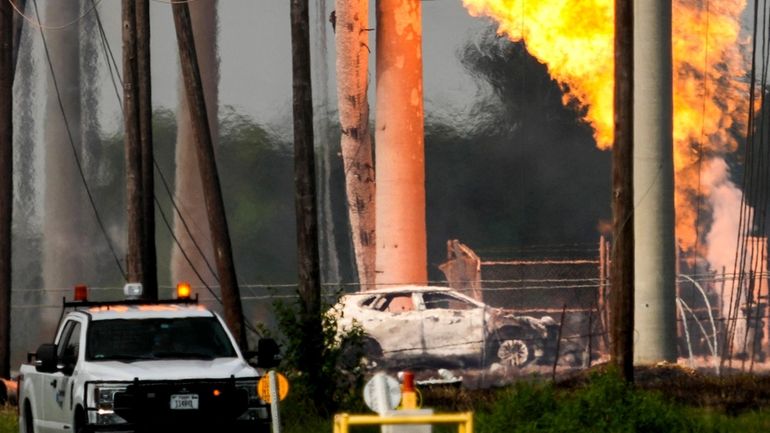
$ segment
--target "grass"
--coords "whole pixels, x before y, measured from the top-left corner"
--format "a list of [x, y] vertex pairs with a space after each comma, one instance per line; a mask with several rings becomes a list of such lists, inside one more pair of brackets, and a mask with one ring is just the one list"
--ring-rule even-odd
[[19, 431], [18, 424], [18, 419], [16, 409], [16, 407], [10, 406], [0, 407], [0, 433], [15, 433]]

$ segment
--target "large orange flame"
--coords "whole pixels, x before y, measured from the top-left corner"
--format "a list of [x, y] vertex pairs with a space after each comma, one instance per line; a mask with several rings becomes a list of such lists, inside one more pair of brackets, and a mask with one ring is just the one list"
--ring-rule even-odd
[[[746, 0], [673, 0], [674, 130], [676, 185], [677, 237], [682, 248], [692, 250], [698, 243], [698, 217], [700, 197], [709, 196], [709, 186], [701, 186], [700, 173], [712, 158], [719, 158], [737, 147], [733, 134], [739, 131], [748, 111], [748, 85], [744, 79], [748, 65], [745, 54], [747, 41], [740, 38], [740, 16], [746, 5]], [[550, 73], [564, 88], [564, 103], [576, 102], [585, 109], [585, 119], [594, 129], [597, 146], [602, 149], [611, 148], [613, 133], [613, 56], [614, 17], [613, 0], [462, 0], [471, 15], [490, 17], [498, 23], [498, 32], [515, 41], [524, 41], [530, 54], [546, 65]]]

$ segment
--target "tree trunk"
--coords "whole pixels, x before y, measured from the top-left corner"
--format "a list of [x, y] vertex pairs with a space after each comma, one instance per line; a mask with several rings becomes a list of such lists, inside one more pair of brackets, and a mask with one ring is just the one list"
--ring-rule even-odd
[[13, 53], [13, 11], [7, 1], [0, 4], [0, 377], [10, 378], [11, 294], [12, 285], [11, 252], [13, 194], [13, 79], [14, 74]]
[[427, 284], [427, 259], [425, 213], [424, 130], [423, 111], [421, 5], [420, 0], [377, 0], [377, 103], [375, 140], [376, 144], [377, 184], [376, 232], [377, 236], [376, 269], [377, 285], [406, 284]]
[[368, 77], [369, 44], [368, 13], [368, 0], [336, 0], [336, 15], [337, 89], [341, 131], [341, 146], [343, 161], [348, 211], [357, 270], [362, 291], [375, 288], [375, 263], [376, 251], [375, 216], [375, 173], [372, 152], [372, 143], [369, 125]]
[[[212, 268], [215, 260], [211, 234], [205, 208], [199, 204], [205, 201], [195, 153], [193, 127], [186, 95], [183, 86], [180, 81], [180, 105], [177, 117], [175, 196], [183, 218], [192, 233], [188, 232], [178, 214], [174, 213], [174, 233], [180, 244], [172, 246], [171, 271], [172, 282], [188, 281], [194, 285], [217, 286], [216, 276]], [[199, 0], [188, 4], [189, 8], [208, 116], [209, 127], [213, 144], [216, 149], [219, 135], [218, 112], [218, 82], [219, 82], [216, 38], [217, 20], [217, 0]], [[184, 250], [192, 263], [192, 267], [179, 248]], [[195, 270], [201, 275], [202, 281], [196, 275]]]
[[317, 379], [320, 375], [320, 355], [323, 351], [323, 342], [320, 305], [320, 278], [315, 180], [315, 162], [313, 144], [313, 124], [312, 91], [310, 69], [309, 25], [308, 0], [291, 0], [292, 66], [295, 200], [298, 254], [299, 280], [299, 292], [301, 303], [300, 319], [303, 330], [304, 340], [298, 362], [300, 371], [307, 374], [307, 383], [311, 388], [311, 398], [320, 403], [323, 393], [322, 387]]

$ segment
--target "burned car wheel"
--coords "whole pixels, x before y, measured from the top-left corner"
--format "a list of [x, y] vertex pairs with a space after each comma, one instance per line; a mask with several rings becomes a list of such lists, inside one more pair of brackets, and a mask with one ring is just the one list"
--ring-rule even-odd
[[506, 340], [498, 341], [490, 353], [495, 361], [502, 364], [506, 364], [517, 367], [522, 367], [528, 363], [533, 359], [533, 354], [530, 349], [524, 341], [519, 339], [508, 339]]
[[381, 363], [383, 356], [382, 348], [376, 340], [366, 337], [358, 343], [354, 343], [348, 342], [343, 346], [340, 360], [342, 369], [352, 370], [360, 366], [362, 366], [368, 369], [377, 367]]
[[368, 368], [376, 368], [382, 362], [383, 356], [383, 351], [380, 345], [376, 340], [369, 338], [364, 340], [363, 348], [363, 352], [362, 363]]
[[499, 346], [497, 355], [500, 360], [504, 362], [509, 363], [514, 366], [520, 367], [526, 364], [531, 358], [530, 350], [522, 340], [514, 339], [512, 340], [505, 340]]

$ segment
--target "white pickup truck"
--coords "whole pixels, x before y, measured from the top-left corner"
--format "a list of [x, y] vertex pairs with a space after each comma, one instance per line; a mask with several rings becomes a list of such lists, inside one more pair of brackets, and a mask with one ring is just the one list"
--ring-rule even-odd
[[[269, 406], [258, 396], [256, 385], [262, 374], [247, 362], [221, 318], [190, 298], [158, 302], [127, 301], [102, 303], [83, 301], [67, 302], [53, 344], [44, 344], [21, 366], [18, 378], [20, 421], [20, 433], [76, 432], [195, 431], [226, 432], [266, 432], [270, 430]], [[258, 355], [258, 367], [271, 368], [278, 350], [274, 342], [266, 341], [260, 347], [261, 353], [247, 353], [249, 357]]]

